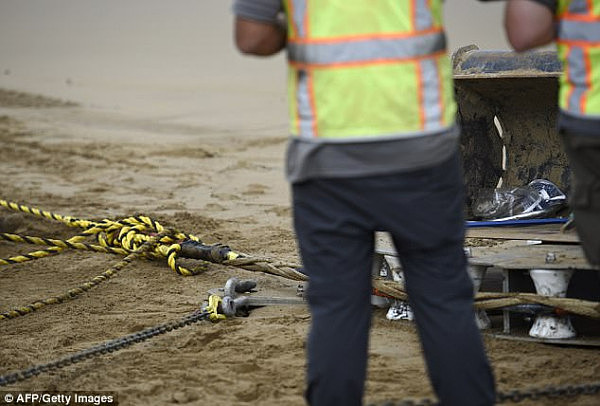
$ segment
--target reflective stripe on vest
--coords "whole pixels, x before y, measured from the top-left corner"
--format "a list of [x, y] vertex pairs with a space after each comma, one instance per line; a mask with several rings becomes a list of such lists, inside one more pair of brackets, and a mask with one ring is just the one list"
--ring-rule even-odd
[[380, 0], [374, 3], [361, 0], [329, 0], [323, 3], [312, 0], [285, 0], [288, 27], [289, 93], [292, 134], [307, 138], [340, 142], [410, 137], [441, 131], [454, 125], [456, 109], [453, 92], [451, 67], [446, 52], [446, 43], [441, 20], [441, 0]]
[[600, 0], [559, 0], [558, 17], [559, 22], [557, 43], [559, 56], [564, 66], [564, 74], [560, 80], [559, 104], [561, 109], [573, 115], [585, 117], [590, 116], [596, 118], [600, 117]]
[[300, 41], [288, 45], [288, 57], [290, 62], [298, 67], [322, 67], [340, 65], [362, 64], [377, 61], [394, 61], [418, 58], [445, 51], [446, 47], [444, 34], [436, 30], [430, 33], [425, 33], [417, 37], [393, 38], [375, 38], [357, 39], [350, 42], [320, 42], [307, 44]]

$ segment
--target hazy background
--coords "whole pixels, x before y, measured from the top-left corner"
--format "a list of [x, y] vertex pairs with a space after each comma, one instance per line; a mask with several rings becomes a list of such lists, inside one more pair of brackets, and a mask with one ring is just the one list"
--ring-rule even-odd
[[[207, 126], [248, 126], [283, 129], [285, 120], [285, 62], [282, 55], [266, 59], [243, 57], [235, 51], [232, 41], [231, 0], [0, 0], [0, 87], [45, 94], [79, 102], [88, 107], [172, 121], [181, 121]], [[450, 53], [462, 45], [476, 44], [483, 49], [507, 49], [502, 23], [503, 2], [481, 3], [475, 0], [448, 0], [445, 9]]]

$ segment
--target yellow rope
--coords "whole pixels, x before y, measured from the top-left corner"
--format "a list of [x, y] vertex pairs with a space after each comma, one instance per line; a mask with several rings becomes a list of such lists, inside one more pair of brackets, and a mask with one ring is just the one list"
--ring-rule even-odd
[[[10, 319], [31, 313], [48, 305], [57, 304], [72, 299], [93, 288], [115, 275], [128, 264], [138, 257], [166, 258], [169, 266], [178, 274], [188, 276], [198, 274], [200, 270], [190, 270], [179, 265], [177, 261], [181, 246], [177, 241], [186, 240], [201, 242], [200, 238], [174, 230], [164, 228], [160, 223], [145, 216], [130, 217], [116, 221], [105, 219], [99, 222], [69, 217], [0, 199], [0, 206], [10, 209], [60, 222], [71, 227], [79, 227], [84, 229], [81, 233], [65, 240], [28, 236], [6, 233], [0, 233], [0, 239], [20, 243], [49, 246], [46, 250], [35, 251], [25, 255], [20, 255], [5, 259], [0, 259], [0, 265], [7, 265], [29, 261], [60, 253], [67, 248], [127, 255], [120, 262], [96, 277], [62, 294], [33, 302], [13, 309], [0, 314], [0, 320]], [[85, 238], [96, 238], [97, 244], [84, 243]]]
[[[158, 233], [162, 235], [154, 245], [154, 249], [143, 256], [154, 258], [165, 258], [169, 267], [178, 274], [185, 276], [197, 275], [202, 270], [191, 270], [179, 265], [178, 260], [182, 247], [180, 243], [184, 241], [192, 241], [203, 245], [201, 239], [197, 236], [174, 230], [164, 233], [165, 229], [161, 224], [147, 216], [138, 216], [128, 217], [117, 221], [106, 219], [98, 222], [66, 216], [51, 212], [0, 199], [0, 205], [8, 209], [42, 217], [46, 219], [57, 221], [72, 227], [77, 227], [85, 229], [81, 233], [66, 240], [62, 240], [30, 236], [21, 236], [14, 234], [0, 233], [0, 239], [23, 243], [50, 246], [47, 249], [0, 260], [0, 266], [24, 262], [58, 254], [67, 248], [87, 250], [125, 255], [134, 252], [154, 235]], [[267, 259], [253, 258], [228, 250], [221, 259], [220, 253], [213, 254], [212, 248], [222, 247], [218, 245], [211, 248], [211, 257], [200, 260], [234, 266], [253, 271], [260, 271], [290, 278], [296, 280], [306, 280], [305, 276], [295, 270], [293, 265], [273, 263]], [[98, 244], [93, 244], [82, 242], [87, 238], [94, 237]]]
[[209, 319], [214, 322], [225, 319], [227, 317], [223, 314], [218, 312], [219, 308], [219, 304], [222, 302], [222, 298], [217, 295], [210, 295], [208, 300], [208, 304], [205, 309], [206, 312], [210, 313]]
[[[0, 239], [23, 243], [51, 246], [45, 250], [0, 260], [0, 266], [37, 259], [62, 252], [66, 248], [87, 250], [127, 255], [124, 259], [113, 267], [89, 281], [61, 295], [38, 301], [0, 314], [0, 320], [32, 312], [46, 305], [58, 303], [77, 296], [113, 276], [136, 257], [165, 258], [169, 267], [177, 273], [186, 276], [197, 274], [201, 271], [187, 269], [178, 265], [177, 260], [182, 249], [181, 241], [191, 241], [202, 244], [199, 237], [174, 230], [167, 230], [158, 222], [146, 216], [135, 216], [115, 221], [107, 219], [97, 222], [61, 215], [11, 202], [0, 200], [0, 206], [64, 223], [69, 226], [84, 228], [83, 232], [66, 240], [61, 240], [4, 233], [0, 233]], [[476, 294], [475, 307], [491, 309], [522, 303], [538, 303], [600, 320], [600, 303], [566, 298], [550, 298], [532, 294], [516, 293], [483, 293]], [[242, 255], [230, 250], [225, 250], [223, 255], [219, 248], [225, 247], [218, 245], [202, 247], [210, 249], [210, 255], [202, 260], [280, 276], [297, 281], [307, 281], [307, 276], [298, 271], [299, 267], [295, 264], [277, 263], [269, 260]], [[373, 288], [386, 295], [402, 300], [407, 300], [407, 294], [403, 290], [401, 285], [395, 282], [374, 279]], [[95, 237], [98, 244], [83, 243], [84, 238]], [[218, 307], [218, 302], [211, 305]]]
[[[14, 242], [48, 246], [47, 249], [0, 260], [0, 266], [24, 262], [57, 254], [66, 249], [77, 249], [126, 255], [122, 261], [94, 278], [62, 294], [21, 306], [0, 314], [0, 320], [13, 318], [30, 313], [50, 304], [57, 304], [76, 297], [115, 275], [136, 257], [164, 258], [168, 266], [178, 274], [186, 276], [198, 274], [202, 269], [190, 270], [177, 264], [182, 248], [181, 242], [198, 243], [201, 255], [196, 258], [204, 262], [220, 263], [254, 271], [260, 271], [289, 278], [295, 280], [306, 280], [306, 276], [296, 270], [294, 265], [272, 262], [267, 259], [254, 258], [239, 254], [220, 244], [209, 246], [202, 244], [199, 237], [174, 230], [168, 230], [156, 221], [146, 216], [134, 216], [115, 221], [107, 219], [98, 222], [66, 216], [0, 199], [0, 206], [13, 210], [61, 222], [71, 227], [78, 227], [84, 229], [81, 233], [66, 240], [0, 233], [0, 239]], [[214, 308], [211, 320], [223, 319], [225, 315], [219, 315], [217, 309], [221, 298], [213, 297], [210, 305]], [[96, 244], [83, 242], [88, 238], [96, 238]]]
[[[0, 233], [0, 239], [2, 239], [18, 243], [25, 243], [39, 245], [51, 246], [54, 254], [61, 252], [55, 247], [76, 249], [123, 255], [128, 255], [127, 251], [121, 248], [116, 248], [108, 246], [84, 243], [72, 242], [65, 240], [28, 236], [24, 236], [8, 233]], [[0, 259], [0, 264], [6, 265], [38, 258], [29, 258], [25, 256], [18, 256], [5, 259]], [[31, 253], [27, 255], [32, 255], [35, 253]], [[45, 251], [51, 251], [49, 249]]]
[[24, 306], [18, 307], [6, 312], [0, 313], [0, 320], [11, 319], [31, 313], [48, 305], [58, 304], [75, 298], [81, 294], [88, 291], [114, 276], [127, 265], [137, 258], [142, 256], [153, 248], [160, 236], [156, 236], [151, 238], [143, 244], [134, 252], [124, 258], [112, 267], [101, 274], [75, 288], [70, 289], [66, 292], [60, 295], [33, 302]]
[[69, 226], [80, 227], [86, 227], [86, 220], [83, 220], [71, 217], [59, 215], [57, 214], [35, 208], [30, 208], [26, 206], [0, 199], [0, 205], [8, 209], [16, 211], [20, 211], [26, 213], [35, 215], [49, 219], [59, 221]]
[[[112, 253], [125, 254], [135, 251], [138, 247], [150, 238], [153, 233], [160, 233], [164, 231], [164, 226], [147, 216], [134, 216], [115, 221], [107, 219], [98, 222], [66, 216], [4, 200], [0, 200], [0, 205], [8, 209], [22, 212], [61, 222], [71, 227], [79, 227], [85, 229], [82, 233], [67, 240], [60, 240], [44, 238], [0, 234], [0, 238], [14, 241], [40, 245], [52, 246], [45, 250], [0, 260], [0, 266], [33, 260], [60, 253], [66, 248], [102, 251], [102, 247]], [[267, 259], [245, 256], [230, 250], [222, 258], [210, 256], [206, 261], [238, 267], [248, 270], [268, 273], [299, 281], [303, 281], [307, 279], [305, 275], [297, 271], [298, 266], [294, 264], [277, 263]], [[187, 241], [202, 243], [199, 237], [172, 229], [172, 233], [163, 236], [156, 244], [153, 251], [145, 255], [154, 258], [165, 258], [169, 267], [178, 274], [185, 276], [197, 275], [200, 271], [187, 269], [178, 264], [178, 258], [182, 248], [180, 242]], [[83, 243], [84, 238], [95, 237], [98, 245]]]
[[[58, 254], [66, 248], [88, 250], [126, 255], [133, 252], [152, 237], [156, 233], [162, 233], [165, 229], [160, 223], [146, 216], [135, 216], [115, 221], [107, 219], [98, 222], [66, 216], [0, 199], [0, 205], [8, 209], [34, 215], [63, 223], [71, 227], [79, 227], [85, 229], [82, 233], [66, 240], [61, 240], [12, 234], [1, 234], [0, 238], [16, 242], [50, 246], [50, 248], [0, 260], [0, 266], [20, 263]], [[181, 248], [177, 242], [183, 240], [201, 241], [199, 237], [173, 230], [171, 234], [162, 236], [155, 246], [154, 251], [145, 255], [156, 258], [162, 257], [166, 258], [168, 266], [177, 273], [184, 276], [191, 276], [200, 272], [180, 266], [177, 262], [178, 254]], [[96, 237], [97, 245], [82, 243], [87, 237]]]

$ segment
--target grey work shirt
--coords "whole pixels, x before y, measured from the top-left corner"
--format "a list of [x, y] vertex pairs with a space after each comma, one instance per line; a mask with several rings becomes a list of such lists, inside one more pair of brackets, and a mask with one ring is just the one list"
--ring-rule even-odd
[[[433, 166], [443, 162], [458, 150], [460, 132], [457, 125], [440, 133], [434, 133], [401, 139], [353, 142], [340, 142], [330, 143], [319, 140], [308, 140], [292, 136], [288, 144], [286, 159], [286, 177], [292, 184], [316, 178], [355, 177], [389, 174], [399, 172], [406, 172]], [[282, 9], [281, 0], [235, 0], [233, 8], [234, 14], [241, 18], [279, 25], [277, 18]]]

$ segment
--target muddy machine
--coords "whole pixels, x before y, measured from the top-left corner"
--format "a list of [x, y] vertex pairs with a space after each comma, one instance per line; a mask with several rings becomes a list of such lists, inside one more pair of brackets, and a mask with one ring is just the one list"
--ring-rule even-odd
[[468, 203], [474, 200], [479, 190], [496, 187], [500, 182], [502, 186], [522, 186], [534, 179], [542, 178], [553, 182], [565, 192], [569, 192], [570, 176], [567, 160], [556, 130], [558, 86], [558, 78], [561, 73], [561, 65], [554, 51], [540, 51], [521, 54], [507, 51], [486, 51], [470, 46], [459, 49], [453, 56], [454, 75], [460, 122], [462, 127], [462, 147], [465, 169]]
[[[459, 119], [462, 130], [461, 145], [467, 194], [465, 212], [468, 220], [477, 220], [475, 206], [483, 191], [522, 187], [533, 181], [549, 181], [568, 196], [571, 184], [569, 167], [556, 126], [558, 107], [558, 78], [563, 70], [555, 52], [539, 50], [520, 54], [508, 51], [479, 50], [475, 45], [458, 49], [452, 59]], [[491, 330], [494, 326], [487, 315], [496, 315], [496, 335], [535, 341], [600, 345], [600, 314], [581, 309], [587, 306], [594, 308], [600, 300], [600, 271], [589, 266], [584, 257], [575, 230], [564, 232], [569, 211], [566, 207], [561, 213], [552, 213], [555, 224], [537, 216], [534, 226], [531, 220], [514, 221], [509, 227], [502, 221], [491, 221], [489, 225], [476, 226], [477, 221], [469, 221], [465, 251], [469, 260], [469, 270], [478, 296], [502, 298], [502, 305], [490, 305], [484, 297], [479, 303], [478, 323], [481, 329]], [[380, 260], [373, 268], [401, 283], [402, 277], [393, 246], [383, 233], [377, 239], [376, 257]], [[397, 314], [399, 319], [410, 319], [404, 306]], [[567, 301], [573, 301], [574, 307], [567, 307]]]

